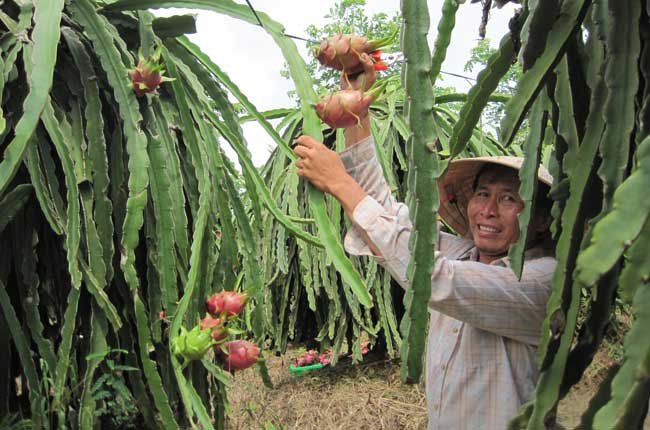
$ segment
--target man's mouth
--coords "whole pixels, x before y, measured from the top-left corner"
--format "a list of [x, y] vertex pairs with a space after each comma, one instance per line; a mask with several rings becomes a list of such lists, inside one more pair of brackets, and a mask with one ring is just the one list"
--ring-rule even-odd
[[478, 227], [479, 231], [490, 233], [499, 233], [500, 231], [500, 230], [494, 227], [483, 225], [479, 224]]

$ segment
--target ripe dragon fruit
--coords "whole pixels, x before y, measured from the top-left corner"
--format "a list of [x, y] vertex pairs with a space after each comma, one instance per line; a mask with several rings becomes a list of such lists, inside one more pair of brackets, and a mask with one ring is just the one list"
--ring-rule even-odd
[[359, 90], [349, 89], [345, 89], [331, 94], [322, 99], [315, 107], [318, 117], [332, 128], [346, 128], [360, 123], [360, 115], [366, 111], [374, 99], [369, 95]]
[[252, 366], [257, 362], [261, 350], [253, 343], [245, 340], [236, 340], [225, 343], [221, 349], [222, 364], [224, 369], [233, 373], [238, 370], [242, 370]]
[[163, 76], [164, 71], [164, 67], [160, 62], [160, 49], [157, 49], [154, 54], [147, 59], [140, 55], [138, 65], [134, 68], [129, 70], [129, 74], [131, 79], [131, 85], [137, 97], [141, 97], [148, 93], [153, 93], [161, 83], [171, 81], [174, 79]]
[[370, 54], [375, 62], [375, 70], [386, 70], [386, 64], [381, 61], [379, 48], [390, 45], [393, 41], [398, 31], [396, 31], [390, 35], [380, 39], [368, 40], [367, 37], [354, 34], [338, 34], [321, 42], [320, 46], [314, 51], [314, 55], [322, 65], [349, 73], [353, 73], [361, 69], [361, 64], [360, 57], [362, 53]]
[[326, 96], [322, 99], [315, 106], [316, 111], [319, 118], [333, 128], [345, 128], [360, 124], [360, 117], [364, 115], [372, 102], [377, 97], [383, 92], [389, 82], [386, 79], [382, 82], [378, 82], [366, 92], [349, 88], [344, 90], [338, 91]]
[[216, 316], [229, 317], [238, 315], [243, 309], [249, 297], [244, 293], [239, 293], [232, 291], [221, 291], [214, 294], [206, 300], [206, 304], [207, 310], [211, 315]]

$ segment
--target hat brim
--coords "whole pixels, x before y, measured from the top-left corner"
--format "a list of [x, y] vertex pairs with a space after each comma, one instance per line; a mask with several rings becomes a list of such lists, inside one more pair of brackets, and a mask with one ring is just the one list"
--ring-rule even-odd
[[[521, 157], [503, 156], [483, 157], [460, 159], [452, 161], [438, 182], [438, 187], [440, 195], [440, 205], [438, 214], [450, 227], [460, 235], [466, 237], [469, 233], [469, 225], [467, 217], [467, 208], [469, 200], [473, 193], [472, 187], [477, 173], [487, 164], [495, 164], [509, 167], [517, 171], [521, 169], [524, 159]], [[537, 176], [539, 181], [549, 186], [553, 184], [553, 178], [545, 167], [540, 165]]]

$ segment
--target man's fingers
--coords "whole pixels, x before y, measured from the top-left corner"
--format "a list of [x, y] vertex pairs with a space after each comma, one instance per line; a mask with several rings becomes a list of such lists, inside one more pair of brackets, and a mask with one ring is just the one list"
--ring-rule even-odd
[[294, 142], [296, 144], [296, 148], [300, 147], [298, 146], [303, 146], [308, 148], [312, 148], [318, 145], [320, 143], [319, 142], [310, 136], [306, 135], [302, 135], [295, 139]]
[[368, 72], [373, 71], [374, 73], [374, 64], [371, 57], [366, 53], [362, 53], [359, 58], [365, 72]]
[[308, 155], [309, 148], [305, 146], [300, 145], [296, 145], [296, 146], [294, 149], [294, 153], [295, 153], [300, 157], [304, 157]]
[[363, 83], [363, 90], [368, 90], [375, 83], [376, 77], [376, 73], [374, 67], [374, 63], [370, 56], [366, 53], [362, 53], [360, 57], [361, 63], [363, 67], [363, 71], [365, 80]]

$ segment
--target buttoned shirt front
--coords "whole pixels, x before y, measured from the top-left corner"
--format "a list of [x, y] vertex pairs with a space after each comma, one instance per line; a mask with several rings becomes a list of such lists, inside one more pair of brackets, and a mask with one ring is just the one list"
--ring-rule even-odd
[[[486, 264], [477, 261], [478, 253], [471, 240], [441, 232], [438, 236], [436, 259], [432, 280], [432, 293], [429, 301], [430, 315], [426, 359], [426, 392], [430, 429], [487, 430], [503, 430], [522, 404], [533, 397], [537, 377], [536, 352], [556, 261], [539, 247], [526, 251], [523, 275], [519, 281], [509, 266], [509, 259], [505, 257]], [[377, 159], [373, 138], [367, 138], [341, 152], [341, 158], [347, 170], [368, 194], [354, 209], [351, 227], [344, 240], [345, 250], [354, 255], [373, 255], [363, 236], [370, 239], [380, 255], [374, 257], [404, 289], [410, 287], [406, 272], [410, 257], [408, 243], [412, 228], [407, 206], [394, 200]]]

